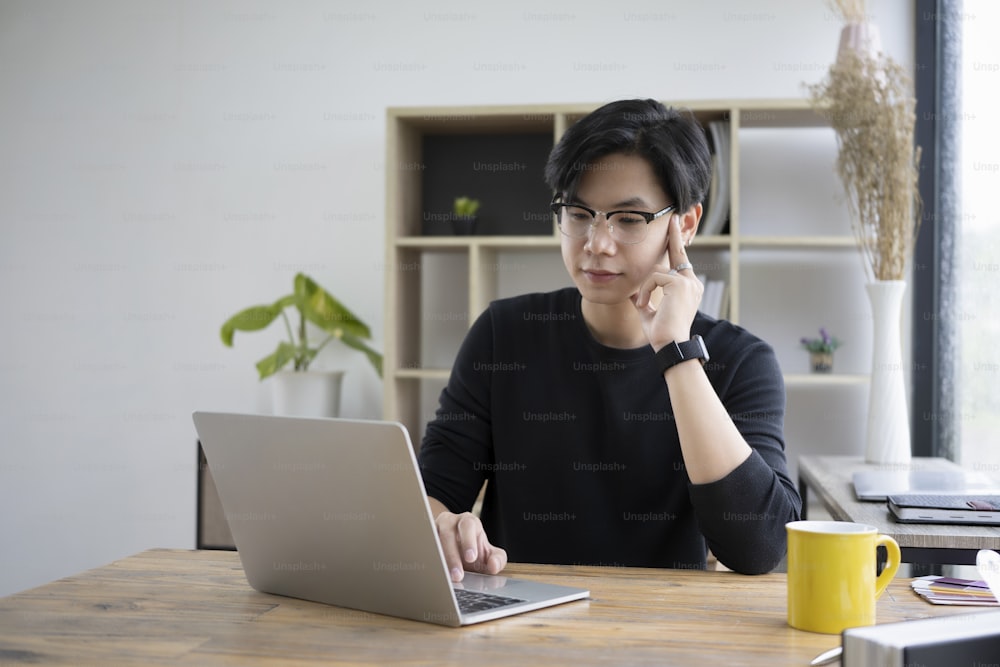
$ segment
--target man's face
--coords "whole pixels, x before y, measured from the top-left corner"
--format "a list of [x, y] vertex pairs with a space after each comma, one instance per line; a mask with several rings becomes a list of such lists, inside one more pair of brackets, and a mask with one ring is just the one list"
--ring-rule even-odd
[[[668, 223], [674, 212], [648, 223], [644, 240], [634, 244], [620, 243], [609, 230], [606, 217], [598, 212], [595, 227], [583, 239], [561, 235], [562, 258], [571, 277], [585, 300], [608, 305], [623, 302], [635, 293], [656, 264], [666, 261]], [[654, 213], [674, 203], [661, 188], [648, 161], [640, 156], [615, 153], [588, 164], [582, 176], [573, 202], [604, 212], [631, 210]]]

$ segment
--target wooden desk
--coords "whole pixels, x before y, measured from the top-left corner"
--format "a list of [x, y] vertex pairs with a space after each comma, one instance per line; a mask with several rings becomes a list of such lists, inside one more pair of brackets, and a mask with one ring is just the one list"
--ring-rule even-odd
[[[152, 550], [43, 586], [0, 599], [0, 664], [219, 665], [422, 664], [488, 667], [495, 665], [612, 665], [635, 664], [776, 666], [805, 665], [818, 653], [839, 643], [839, 637], [798, 631], [786, 625], [786, 575], [748, 576], [727, 572], [526, 565], [510, 565], [507, 574], [590, 588], [593, 598], [473, 626], [454, 629], [259, 593], [247, 585], [236, 553], [222, 551]], [[877, 606], [879, 622], [974, 611], [969, 608], [931, 606], [912, 593], [907, 579], [893, 582]]]
[[[1000, 549], [1000, 527], [898, 523], [890, 514], [884, 502], [858, 501], [853, 492], [852, 475], [856, 471], [881, 469], [879, 465], [866, 463], [859, 457], [837, 456], [803, 456], [798, 459], [799, 490], [805, 509], [809, 490], [813, 491], [834, 519], [875, 525], [880, 532], [893, 537], [901, 547], [903, 561], [911, 563], [974, 565], [978, 549]], [[906, 470], [961, 470], [960, 466], [944, 458], [914, 457]]]

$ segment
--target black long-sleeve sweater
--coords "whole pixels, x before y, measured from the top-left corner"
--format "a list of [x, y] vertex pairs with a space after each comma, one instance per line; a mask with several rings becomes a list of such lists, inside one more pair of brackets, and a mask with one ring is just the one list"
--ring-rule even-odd
[[461, 347], [434, 420], [429, 423], [418, 458], [427, 493], [455, 512], [469, 511], [485, 479], [488, 483], [481, 517], [490, 542], [506, 549], [511, 562], [705, 568], [707, 546], [725, 566], [745, 574], [771, 571], [786, 553], [785, 523], [798, 519], [801, 502], [787, 471], [783, 441], [784, 385], [772, 348], [742, 328], [698, 314], [691, 331], [702, 336], [712, 357], [704, 370], [753, 454], [730, 474], [714, 483], [692, 484], [687, 478], [668, 391], [649, 347], [622, 350], [596, 343], [583, 320], [578, 290], [570, 288], [496, 301], [478, 318]]

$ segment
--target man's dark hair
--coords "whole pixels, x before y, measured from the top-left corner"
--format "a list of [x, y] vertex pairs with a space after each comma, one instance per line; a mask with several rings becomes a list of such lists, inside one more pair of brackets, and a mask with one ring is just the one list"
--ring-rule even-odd
[[575, 196], [581, 176], [589, 165], [609, 154], [618, 153], [639, 155], [649, 161], [659, 183], [679, 212], [683, 212], [695, 204], [704, 201], [711, 179], [711, 157], [704, 129], [690, 112], [668, 107], [652, 99], [642, 100], [637, 99], [613, 102], [600, 107], [571, 126], [551, 152], [545, 168], [545, 181], [553, 190], [568, 200]]

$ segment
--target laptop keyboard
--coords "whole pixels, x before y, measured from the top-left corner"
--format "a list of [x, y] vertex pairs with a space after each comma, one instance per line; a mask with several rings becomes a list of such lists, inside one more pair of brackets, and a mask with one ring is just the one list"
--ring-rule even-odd
[[463, 589], [454, 589], [460, 612], [463, 613], [471, 613], [484, 611], [523, 602], [524, 600]]

